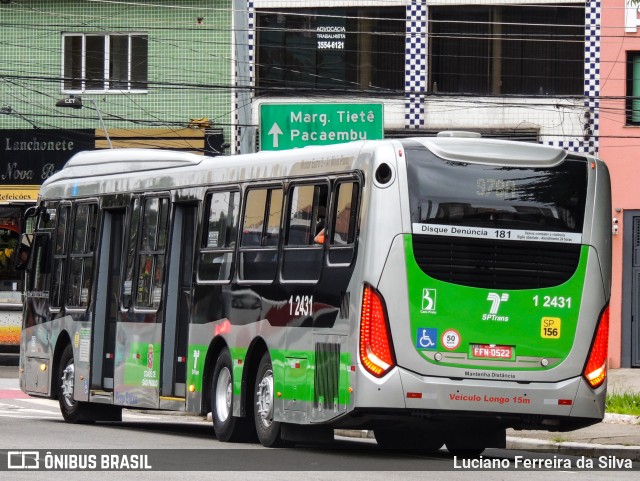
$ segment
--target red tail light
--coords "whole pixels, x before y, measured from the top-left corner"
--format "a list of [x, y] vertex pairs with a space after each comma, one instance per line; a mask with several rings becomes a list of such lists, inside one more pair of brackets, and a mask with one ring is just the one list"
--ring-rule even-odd
[[605, 309], [601, 313], [597, 330], [590, 350], [588, 359], [583, 374], [590, 386], [595, 389], [599, 387], [605, 381], [607, 373], [606, 368], [608, 353], [609, 317], [609, 306], [607, 305]]
[[382, 377], [394, 367], [395, 361], [389, 333], [388, 322], [385, 305], [381, 295], [369, 285], [365, 285], [363, 294], [360, 330], [360, 360], [367, 371], [377, 377]]

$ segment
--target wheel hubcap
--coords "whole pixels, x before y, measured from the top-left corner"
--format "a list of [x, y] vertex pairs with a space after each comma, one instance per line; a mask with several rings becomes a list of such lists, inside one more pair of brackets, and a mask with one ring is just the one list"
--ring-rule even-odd
[[225, 367], [220, 371], [216, 385], [215, 400], [215, 408], [217, 417], [222, 421], [226, 421], [229, 416], [231, 411], [232, 395], [232, 388], [231, 375], [229, 369]]
[[74, 384], [74, 364], [70, 363], [64, 370], [61, 378], [62, 382], [61, 386], [63, 399], [65, 403], [68, 407], [72, 407], [75, 405], [75, 401], [73, 400]]
[[257, 395], [257, 408], [260, 419], [265, 427], [269, 427], [273, 421], [273, 374], [271, 370], [267, 370], [264, 374], [262, 379], [258, 386]]

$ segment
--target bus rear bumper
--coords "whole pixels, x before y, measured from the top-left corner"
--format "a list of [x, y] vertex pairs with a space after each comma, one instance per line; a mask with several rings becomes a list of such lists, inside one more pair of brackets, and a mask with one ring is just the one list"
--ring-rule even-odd
[[362, 389], [356, 400], [355, 411], [360, 413], [367, 412], [370, 418], [393, 416], [409, 417], [432, 421], [455, 418], [485, 420], [494, 419], [507, 427], [556, 431], [572, 430], [599, 422], [603, 419], [606, 393], [606, 382], [596, 390], [590, 388], [581, 376], [555, 382], [517, 382], [513, 381], [423, 376], [397, 367], [373, 389], [384, 393], [384, 384], [401, 385], [403, 399], [380, 399], [380, 405], [376, 406], [371, 401], [378, 398], [366, 388]]
[[534, 382], [528, 383], [498, 380], [459, 379], [424, 377], [400, 369], [400, 375], [405, 394], [406, 407], [410, 409], [448, 409], [468, 411], [508, 412], [571, 417], [575, 416], [596, 418], [601, 420], [604, 416], [604, 407], [605, 387], [595, 390], [590, 389], [582, 377], [577, 377], [555, 382]]

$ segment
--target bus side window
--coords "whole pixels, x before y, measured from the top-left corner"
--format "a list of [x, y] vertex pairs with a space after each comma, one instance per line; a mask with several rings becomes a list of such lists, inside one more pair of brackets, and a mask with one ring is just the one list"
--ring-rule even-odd
[[127, 237], [128, 241], [126, 248], [126, 263], [123, 287], [122, 290], [122, 304], [124, 309], [130, 309], [132, 302], [132, 287], [134, 283], [134, 270], [138, 237], [140, 216], [140, 199], [136, 196], [132, 202], [128, 217], [128, 233]]
[[58, 207], [56, 218], [57, 220], [53, 250], [53, 257], [54, 255], [52, 285], [50, 295], [51, 307], [55, 309], [62, 307], [65, 281], [66, 281], [67, 249], [66, 239], [67, 241], [69, 219], [72, 205], [64, 204]]
[[234, 252], [236, 243], [238, 218], [239, 214], [240, 195], [238, 191], [222, 191], [211, 193], [208, 197], [200, 256], [198, 270], [198, 280], [203, 281], [230, 281], [234, 271]]
[[135, 307], [143, 309], [158, 309], [161, 303], [164, 280], [164, 275], [168, 229], [169, 199], [165, 197], [159, 198], [146, 198], [144, 209], [141, 242], [139, 258]]
[[34, 236], [31, 246], [28, 277], [28, 290], [33, 291], [47, 291], [49, 282], [48, 259], [47, 255], [50, 237], [48, 233], [41, 233]]
[[332, 224], [330, 231], [329, 262], [332, 264], [350, 264], [353, 259], [357, 234], [357, 228], [358, 208], [360, 191], [358, 182], [341, 182], [336, 185], [335, 200], [333, 207]]
[[272, 188], [250, 189], [247, 194], [245, 204], [240, 250], [240, 263], [239, 276], [241, 280], [270, 281], [274, 280], [277, 268], [277, 258], [283, 199], [283, 189], [279, 188]]
[[268, 215], [266, 221], [266, 229], [263, 233], [263, 246], [276, 247], [277, 249], [280, 233], [280, 227], [282, 211], [283, 197], [283, 193], [282, 189], [270, 189], [268, 199]]
[[295, 185], [290, 189], [288, 206], [282, 267], [282, 280], [287, 281], [316, 281], [320, 279], [323, 262], [323, 242], [318, 241], [319, 236], [326, 237], [324, 233], [326, 227], [325, 220], [329, 189], [327, 184], [310, 184], [308, 185]]
[[97, 221], [97, 204], [76, 204], [71, 243], [67, 296], [66, 301], [67, 306], [85, 308], [90, 304], [93, 281], [94, 254], [96, 237]]

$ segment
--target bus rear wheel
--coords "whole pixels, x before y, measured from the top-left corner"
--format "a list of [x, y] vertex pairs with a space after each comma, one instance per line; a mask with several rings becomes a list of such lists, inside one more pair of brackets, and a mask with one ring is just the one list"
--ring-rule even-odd
[[266, 447], [282, 447], [286, 444], [281, 437], [281, 423], [274, 420], [274, 382], [272, 365], [269, 354], [265, 353], [262, 357], [257, 372], [254, 391], [254, 418], [256, 430], [260, 443]]
[[58, 367], [58, 372], [57, 379], [60, 383], [58, 387], [58, 398], [61, 412], [65, 421], [69, 423], [93, 422], [91, 414], [91, 406], [87, 403], [74, 400], [75, 368], [72, 345], [68, 344], [62, 353]]
[[455, 456], [469, 458], [473, 458], [477, 457], [484, 452], [486, 448], [493, 448], [504, 449], [506, 446], [506, 431], [505, 426], [480, 424], [475, 426], [466, 426], [463, 428], [449, 430], [445, 435], [445, 442], [448, 452]]
[[226, 442], [240, 442], [250, 440], [252, 436], [251, 425], [250, 419], [246, 417], [237, 417], [233, 416], [233, 370], [231, 357], [228, 349], [225, 348], [220, 354], [216, 362], [211, 382], [211, 386], [210, 395], [213, 425], [216, 437], [219, 441]]
[[451, 455], [463, 458], [476, 458], [484, 452], [487, 446], [485, 444], [482, 440], [483, 439], [481, 433], [474, 433], [473, 435], [461, 436], [460, 434], [452, 436], [452, 438], [446, 440], [446, 447]]

